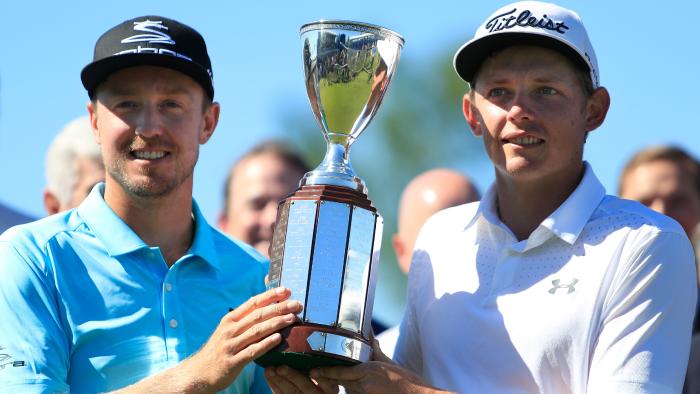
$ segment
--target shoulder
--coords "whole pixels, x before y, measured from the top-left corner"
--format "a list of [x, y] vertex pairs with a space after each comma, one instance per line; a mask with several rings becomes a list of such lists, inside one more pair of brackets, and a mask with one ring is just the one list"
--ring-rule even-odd
[[661, 270], [664, 276], [673, 277], [675, 281], [686, 281], [696, 287], [695, 259], [692, 245], [681, 226], [675, 220], [656, 212], [637, 202], [618, 198], [613, 196], [606, 196], [589, 223], [589, 234], [584, 241], [595, 245], [599, 239], [607, 252], [615, 256], [614, 268], [609, 271], [616, 274], [613, 288], [621, 288], [626, 281], [644, 276], [648, 272], [650, 276], [659, 275], [656, 271]]
[[220, 258], [227, 258], [233, 261], [238, 261], [259, 266], [263, 269], [266, 269], [268, 264], [268, 259], [250, 245], [236, 239], [230, 237], [219, 230], [209, 225], [213, 242]]
[[416, 286], [421, 287], [423, 283], [429, 283], [433, 280], [434, 272], [437, 266], [442, 267], [448, 267], [458, 253], [457, 249], [462, 249], [465, 231], [478, 214], [479, 202], [470, 203], [444, 209], [431, 216], [420, 229], [414, 247], [408, 278], [408, 285], [410, 289]]
[[3, 250], [8, 248], [15, 250], [17, 254], [21, 255], [26, 258], [33, 256], [43, 255], [47, 253], [47, 244], [55, 240], [64, 234], [73, 232], [84, 226], [84, 222], [80, 218], [76, 210], [70, 210], [31, 222], [13, 227], [4, 232], [0, 237], [0, 244], [3, 245]]
[[621, 228], [633, 233], [642, 233], [650, 236], [654, 236], [662, 233], [675, 234], [685, 237], [685, 232], [678, 222], [671, 218], [653, 210], [636, 201], [632, 201], [609, 195], [606, 195], [591, 219], [591, 222], [608, 223], [613, 228]]
[[421, 232], [435, 229], [439, 229], [440, 232], [451, 231], [461, 231], [467, 226], [478, 213], [480, 201], [464, 204], [444, 209], [432, 215], [425, 223]]
[[261, 253], [251, 246], [243, 242], [233, 238], [223, 233], [210, 225], [211, 232], [214, 243], [219, 251], [229, 254], [237, 254], [242, 257], [263, 263], [266, 259]]
[[[22, 293], [34, 291], [37, 287], [50, 286], [57, 269], [56, 265], [59, 261], [58, 256], [63, 255], [62, 249], [66, 242], [73, 242], [75, 231], [82, 231], [83, 225], [76, 212], [71, 210], [29, 223], [13, 227], [0, 236], [0, 259], [3, 275], [0, 276], [0, 288], [9, 289], [7, 294], [13, 294], [17, 291]], [[4, 290], [0, 289], [0, 293]]]

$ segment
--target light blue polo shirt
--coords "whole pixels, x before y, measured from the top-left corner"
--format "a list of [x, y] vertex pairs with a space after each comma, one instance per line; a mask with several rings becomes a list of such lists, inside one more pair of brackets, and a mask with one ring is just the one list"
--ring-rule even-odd
[[[254, 295], [264, 291], [264, 276], [267, 270], [267, 261], [249, 246], [233, 241], [210, 226], [194, 202], [195, 234], [193, 243], [188, 252], [169, 269], [158, 247], [149, 247], [108, 207], [103, 198], [104, 184], [98, 184], [78, 208], [31, 223], [12, 228], [0, 236], [0, 388], [9, 392], [60, 392], [93, 393], [113, 390], [132, 384], [177, 364], [201, 348], [226, 313]], [[269, 392], [260, 368], [250, 363], [227, 391], [232, 393]]]

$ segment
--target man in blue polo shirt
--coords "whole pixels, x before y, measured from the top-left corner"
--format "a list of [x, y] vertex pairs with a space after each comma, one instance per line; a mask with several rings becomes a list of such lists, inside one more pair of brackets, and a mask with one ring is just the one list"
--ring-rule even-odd
[[88, 106], [92, 128], [101, 149], [106, 171], [106, 181], [97, 185], [79, 208], [7, 231], [0, 238], [0, 388], [18, 392], [148, 392], [250, 392], [269, 391], [260, 372], [250, 361], [278, 344], [282, 338], [276, 332], [293, 322], [302, 305], [286, 300], [290, 292], [284, 288], [264, 292], [265, 262], [251, 247], [232, 241], [208, 225], [192, 197], [193, 171], [201, 144], [206, 143], [216, 128], [220, 107], [213, 101], [212, 71], [204, 40], [195, 30], [178, 22], [158, 16], [145, 16], [124, 22], [104, 33], [96, 43], [93, 62], [84, 68], [80, 77], [91, 99]]

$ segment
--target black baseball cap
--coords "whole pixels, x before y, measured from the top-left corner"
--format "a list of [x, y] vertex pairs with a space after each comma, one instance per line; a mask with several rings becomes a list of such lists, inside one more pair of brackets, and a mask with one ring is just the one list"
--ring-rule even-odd
[[174, 20], [160, 16], [148, 15], [127, 20], [105, 32], [97, 41], [94, 51], [93, 62], [84, 67], [81, 73], [81, 80], [91, 99], [96, 87], [112, 73], [128, 67], [147, 65], [165, 67], [184, 73], [200, 84], [211, 100], [214, 96], [213, 77], [211, 65], [204, 39], [197, 31], [186, 25]]

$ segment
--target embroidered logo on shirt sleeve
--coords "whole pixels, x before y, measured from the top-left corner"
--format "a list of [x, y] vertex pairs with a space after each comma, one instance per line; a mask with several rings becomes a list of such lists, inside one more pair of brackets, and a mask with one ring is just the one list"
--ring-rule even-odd
[[[25, 361], [12, 361], [12, 356], [6, 353], [0, 353], [0, 370], [2, 370], [6, 368], [7, 367], [21, 367], [26, 365]], [[0, 351], [4, 351], [4, 347], [0, 346]]]

